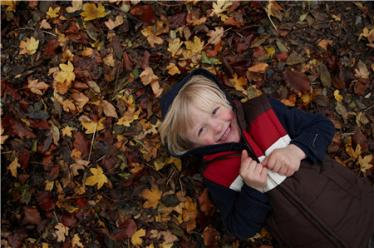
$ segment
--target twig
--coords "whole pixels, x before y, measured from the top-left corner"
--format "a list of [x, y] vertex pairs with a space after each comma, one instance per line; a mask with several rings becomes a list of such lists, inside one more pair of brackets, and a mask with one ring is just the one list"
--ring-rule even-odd
[[23, 28], [19, 28], [14, 30], [14, 31], [21, 30], [29, 30], [36, 31], [40, 32], [39, 31], [53, 36], [56, 37], [57, 37], [57, 35], [53, 33], [46, 31], [33, 28], [29, 27], [25, 27]]
[[370, 106], [363, 110], [363, 112], [365, 112], [373, 108], [374, 106], [374, 104]]
[[95, 137], [97, 129], [97, 124], [96, 122], [94, 133], [91, 140], [90, 151], [89, 152], [88, 161], [90, 161], [92, 150], [93, 144]]

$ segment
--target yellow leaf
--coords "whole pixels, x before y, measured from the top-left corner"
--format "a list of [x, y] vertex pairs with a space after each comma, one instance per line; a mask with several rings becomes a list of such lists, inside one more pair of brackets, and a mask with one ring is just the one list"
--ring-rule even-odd
[[232, 4], [232, 1], [228, 0], [217, 0], [216, 2], [212, 4], [213, 10], [211, 15], [216, 15], [220, 17], [222, 21], [224, 21], [228, 18], [227, 16], [223, 14]]
[[258, 63], [248, 68], [248, 71], [258, 73], [264, 73], [268, 67], [269, 65], [266, 63]]
[[142, 197], [146, 200], [143, 205], [144, 208], [156, 208], [161, 198], [162, 193], [158, 188], [157, 186], [152, 186], [152, 188], [150, 189], [144, 189], [141, 194]]
[[67, 64], [60, 64], [59, 66], [61, 70], [58, 71], [54, 73], [54, 88], [57, 92], [61, 94], [65, 94], [69, 89], [71, 85], [72, 81], [76, 80], [75, 79], [74, 66], [69, 60]]
[[42, 244], [42, 248], [48, 248], [49, 247], [48, 243], [43, 242]]
[[247, 79], [244, 77], [239, 77], [239, 79], [236, 73], [235, 73], [232, 79], [229, 79], [229, 81], [232, 85], [237, 91], [244, 91], [246, 93], [244, 90], [244, 86], [247, 86]]
[[73, 13], [77, 11], [82, 9], [82, 2], [84, 1], [80, 0], [72, 0], [72, 5], [71, 7], [67, 7], [66, 9], [67, 13]]
[[350, 142], [346, 144], [346, 151], [349, 156], [355, 160], [361, 155], [361, 148], [360, 144], [357, 144], [355, 151], [352, 147], [352, 146], [351, 142]]
[[169, 64], [166, 69], [168, 70], [168, 74], [174, 76], [172, 75], [179, 74], [180, 74], [180, 71], [178, 67], [173, 63], [169, 63]]
[[81, 17], [82, 15], [84, 21], [88, 21], [100, 18], [105, 17], [107, 14], [103, 5], [100, 2], [97, 6], [95, 3], [86, 3], [84, 4], [83, 5], [83, 12], [81, 13]]
[[0, 2], [1, 6], [7, 6], [6, 11], [11, 12], [9, 11], [14, 12], [16, 9], [16, 1], [12, 0], [1, 0]]
[[273, 47], [269, 47], [265, 48], [265, 49], [269, 58], [272, 58], [275, 54], [275, 48]]
[[29, 38], [25, 38], [27, 39], [21, 41], [19, 45], [20, 50], [19, 54], [24, 54], [31, 55], [35, 54], [38, 48], [39, 42], [38, 40], [37, 40], [33, 37]]
[[79, 122], [80, 121], [82, 126], [86, 129], [85, 133], [88, 134], [90, 134], [103, 130], [105, 127], [103, 123], [105, 119], [105, 117], [101, 118], [100, 120], [96, 122], [92, 120], [88, 117], [84, 115], [83, 115], [79, 118]]
[[115, 66], [115, 61], [112, 53], [103, 58], [103, 61], [105, 65], [113, 67]]
[[169, 163], [173, 163], [176, 167], [178, 170], [179, 171], [181, 171], [182, 167], [182, 163], [180, 159], [175, 157], [169, 157], [168, 162]]
[[141, 30], [141, 33], [146, 37], [148, 42], [151, 46], [151, 47], [155, 47], [155, 43], [156, 44], [160, 45], [163, 44], [163, 40], [159, 37], [154, 34], [152, 26], [148, 26]]
[[68, 236], [69, 228], [63, 224], [62, 223], [58, 223], [55, 227], [55, 234], [57, 237], [57, 242], [63, 242], [65, 241], [65, 237]]
[[158, 81], [155, 81], [151, 83], [151, 87], [154, 95], [156, 97], [162, 96], [161, 95], [163, 91], [163, 88], [161, 88]]
[[60, 7], [52, 8], [54, 7], [49, 7], [48, 11], [47, 12], [47, 16], [50, 20], [51, 19], [55, 18], [59, 16]]
[[104, 184], [109, 182], [108, 178], [106, 176], [103, 172], [102, 168], [99, 166], [96, 167], [98, 168], [90, 168], [90, 172], [92, 173], [92, 176], [90, 176], [86, 179], [85, 184], [85, 185], [92, 186], [97, 185], [97, 189], [100, 189]]
[[371, 162], [373, 159], [373, 155], [371, 154], [369, 155], [368, 155], [363, 158], [360, 155], [358, 159], [358, 160], [360, 167], [360, 168], [363, 173], [367, 173], [365, 172], [373, 167], [373, 163], [372, 165]]
[[102, 101], [101, 101], [104, 113], [107, 117], [119, 118], [118, 117], [118, 115], [117, 115], [115, 107], [109, 102], [105, 100], [104, 100]]
[[54, 186], [54, 181], [52, 181], [46, 180], [45, 183], [45, 191], [52, 191], [52, 190]]
[[343, 96], [341, 95], [339, 90], [335, 90], [334, 92], [334, 96], [337, 102], [342, 102], [343, 98]]
[[139, 110], [135, 112], [131, 110], [126, 111], [122, 117], [118, 120], [116, 124], [118, 125], [122, 125], [128, 127], [129, 127], [132, 122], [138, 119], [139, 119], [140, 109], [137, 109]]
[[109, 19], [109, 20], [105, 22], [105, 24], [109, 30], [112, 30], [117, 27], [123, 24], [124, 21], [123, 16], [119, 15], [117, 16], [116, 16], [115, 20]]
[[193, 42], [191, 41], [186, 41], [185, 43], [186, 49], [192, 52], [192, 54], [200, 54], [202, 50], [204, 47], [204, 42], [202, 42], [198, 36], [194, 36]]
[[215, 27], [215, 28], [214, 32], [213, 30], [209, 31], [207, 35], [211, 38], [208, 41], [209, 44], [213, 44], [215, 45], [222, 41], [221, 40], [224, 34], [224, 30], [223, 27]]
[[75, 163], [72, 164], [71, 163], [70, 168], [72, 172], [73, 176], [75, 176], [79, 175], [79, 174], [78, 170], [82, 170], [86, 168], [89, 164], [90, 162], [86, 160], [83, 160], [75, 157], [77, 156], [73, 154], [74, 152], [75, 151], [80, 152], [77, 150], [74, 150], [74, 148], [71, 155], [74, 160], [75, 158]]
[[181, 51], [181, 49], [180, 49], [183, 44], [183, 42], [178, 38], [174, 39], [169, 40], [169, 43], [168, 50], [171, 54], [173, 58], [178, 55], [180, 55]]
[[155, 75], [151, 67], [148, 67], [144, 69], [144, 70], [140, 75], [141, 80], [143, 84], [143, 85], [147, 85], [155, 81], [158, 81], [159, 78]]
[[142, 238], [143, 237], [144, 237], [146, 233], [144, 229], [140, 229], [138, 230], [132, 235], [131, 240], [132, 245], [137, 246], [141, 246], [143, 241]]
[[51, 25], [48, 23], [46, 19], [43, 19], [40, 24], [40, 28], [43, 29], [52, 29]]
[[20, 164], [18, 162], [18, 158], [15, 158], [10, 164], [8, 167], [8, 170], [10, 170], [11, 174], [13, 177], [17, 177], [17, 168], [21, 167], [20, 166]]
[[28, 80], [28, 86], [27, 86], [30, 90], [31, 92], [35, 94], [42, 95], [44, 94], [46, 89], [48, 89], [49, 85], [42, 81], [38, 81], [38, 79], [33, 79], [35, 80], [29, 79]]
[[72, 239], [71, 244], [72, 248], [84, 248], [83, 244], [81, 243], [80, 238], [78, 234], [74, 234], [73, 238]]

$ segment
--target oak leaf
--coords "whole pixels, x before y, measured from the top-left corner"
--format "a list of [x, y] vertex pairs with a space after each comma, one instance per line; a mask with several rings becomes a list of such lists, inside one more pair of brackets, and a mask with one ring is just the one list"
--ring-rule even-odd
[[109, 19], [109, 20], [105, 22], [106, 27], [110, 30], [112, 30], [119, 26], [123, 24], [124, 22], [123, 16], [119, 15], [117, 16], [116, 16], [115, 20]]
[[103, 123], [105, 119], [105, 117], [101, 118], [100, 120], [96, 121], [91, 120], [90, 118], [84, 115], [83, 114], [80, 118], [79, 116], [79, 121], [80, 121], [82, 126], [86, 129], [85, 133], [87, 134], [91, 134], [95, 133], [104, 129], [105, 127]]
[[157, 186], [152, 186], [152, 188], [150, 189], [144, 189], [141, 194], [142, 197], [146, 200], [143, 205], [144, 208], [156, 208], [160, 201], [162, 193], [158, 188]]
[[46, 89], [48, 89], [49, 85], [42, 81], [38, 81], [38, 79], [30, 79], [32, 78], [28, 79], [28, 87], [32, 93], [39, 95], [43, 95], [44, 94]]
[[60, 7], [52, 8], [54, 7], [49, 7], [48, 11], [47, 12], [47, 16], [50, 20], [51, 19], [55, 18], [59, 16]]
[[96, 185], [98, 190], [99, 189], [104, 185], [104, 184], [109, 182], [108, 178], [106, 176], [103, 172], [102, 168], [99, 166], [95, 167], [97, 168], [90, 168], [90, 172], [93, 174], [87, 178], [85, 182], [85, 185], [92, 186]]
[[37, 40], [33, 37], [29, 38], [25, 38], [27, 39], [21, 41], [19, 45], [20, 50], [19, 54], [24, 54], [31, 55], [35, 54], [38, 48], [39, 42], [39, 40]]
[[143, 242], [142, 237], [144, 237], [146, 233], [144, 229], [140, 229], [136, 231], [131, 237], [131, 241], [132, 245], [137, 246], [141, 246]]
[[87, 3], [83, 4], [83, 12], [81, 13], [81, 17], [82, 15], [84, 21], [88, 21], [105, 17], [107, 14], [103, 5], [100, 2], [97, 6], [95, 3]]
[[64, 242], [66, 237], [67, 235], [68, 237], [69, 228], [63, 224], [62, 223], [58, 223], [55, 227], [55, 234], [57, 237], [57, 242]]
[[21, 167], [20, 166], [19, 161], [18, 163], [18, 158], [15, 158], [9, 165], [7, 169], [12, 173], [10, 174], [14, 177], [17, 177], [17, 168]]

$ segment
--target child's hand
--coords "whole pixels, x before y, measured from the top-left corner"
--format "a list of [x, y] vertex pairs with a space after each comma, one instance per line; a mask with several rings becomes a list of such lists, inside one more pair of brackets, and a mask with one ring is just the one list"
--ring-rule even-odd
[[240, 175], [246, 184], [251, 187], [254, 188], [259, 189], [257, 188], [262, 188], [266, 185], [267, 179], [267, 170], [262, 164], [258, 163], [254, 160], [248, 156], [247, 150], [243, 150], [242, 153], [241, 160]]
[[271, 170], [278, 173], [287, 176], [292, 176], [295, 172], [299, 170], [301, 160], [307, 156], [305, 154], [300, 148], [293, 144], [291, 144], [286, 147], [278, 149], [273, 150], [273, 152], [262, 161], [262, 164]]

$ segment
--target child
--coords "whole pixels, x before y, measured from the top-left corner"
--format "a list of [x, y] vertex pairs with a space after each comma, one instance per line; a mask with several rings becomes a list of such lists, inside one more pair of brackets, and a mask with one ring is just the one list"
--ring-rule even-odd
[[203, 69], [196, 69], [172, 87], [161, 99], [161, 108], [164, 119], [160, 129], [161, 140], [167, 144], [169, 152], [177, 157], [198, 156], [204, 161], [203, 177], [211, 197], [220, 211], [224, 224], [232, 233], [241, 238], [251, 237], [265, 225], [279, 247], [368, 247], [369, 240], [374, 233], [374, 190], [368, 181], [360, 178], [333, 160], [325, 157], [326, 150], [334, 134], [334, 128], [330, 121], [318, 114], [307, 113], [295, 108], [289, 109], [277, 100], [263, 96], [257, 97], [243, 104], [230, 98], [219, 85], [218, 79], [211, 73]]

